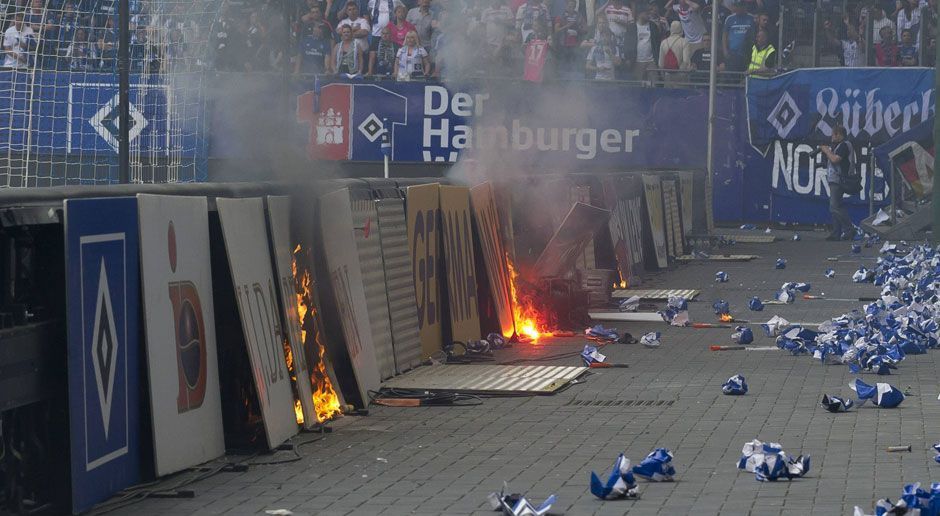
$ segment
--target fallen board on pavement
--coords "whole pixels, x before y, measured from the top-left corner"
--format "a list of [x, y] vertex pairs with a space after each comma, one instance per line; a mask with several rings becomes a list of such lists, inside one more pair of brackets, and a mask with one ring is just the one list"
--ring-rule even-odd
[[562, 366], [469, 365], [433, 365], [421, 367], [383, 382], [382, 387], [390, 389], [417, 389], [431, 391], [445, 391], [467, 393], [517, 393], [550, 394], [562, 388], [588, 371], [588, 367]]
[[589, 316], [592, 320], [601, 321], [641, 322], [663, 322], [663, 318], [658, 312], [590, 312]]
[[727, 240], [733, 240], [739, 243], [771, 243], [776, 241], [777, 237], [773, 235], [761, 234], [721, 234], [713, 236], [720, 238], [723, 238]]
[[669, 297], [683, 297], [688, 300], [692, 300], [700, 294], [700, 291], [696, 289], [625, 289], [621, 290], [615, 290], [611, 293], [613, 298], [629, 298], [635, 296], [641, 299], [654, 300], [668, 300]]
[[744, 262], [759, 258], [761, 257], [757, 255], [711, 255], [705, 256], [683, 255], [676, 258], [676, 260], [681, 262], [700, 261], [737, 261]]

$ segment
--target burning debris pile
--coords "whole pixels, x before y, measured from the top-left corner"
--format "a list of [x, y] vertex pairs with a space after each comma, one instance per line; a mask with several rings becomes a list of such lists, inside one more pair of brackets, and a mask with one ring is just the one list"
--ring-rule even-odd
[[[317, 423], [322, 423], [342, 414], [341, 402], [328, 373], [325, 362], [326, 346], [321, 342], [316, 309], [313, 298], [312, 281], [310, 272], [305, 265], [308, 253], [298, 244], [293, 252], [292, 269], [302, 343], [310, 365], [310, 381], [313, 388], [312, 396], [316, 414]], [[295, 400], [295, 414], [299, 425], [304, 421], [300, 400]], [[292, 356], [288, 355], [288, 367], [295, 382]]]
[[550, 337], [554, 335], [553, 329], [557, 324], [557, 317], [545, 301], [539, 297], [539, 288], [521, 278], [513, 263], [511, 258], [507, 255], [506, 263], [509, 270], [510, 284], [510, 291], [516, 336], [519, 341], [535, 343], [542, 337]]

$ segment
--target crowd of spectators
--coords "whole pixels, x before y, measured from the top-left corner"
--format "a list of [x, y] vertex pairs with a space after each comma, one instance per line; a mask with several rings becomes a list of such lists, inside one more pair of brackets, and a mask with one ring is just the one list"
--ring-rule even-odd
[[[455, 74], [540, 80], [545, 77], [605, 80], [705, 80], [713, 57], [722, 72], [771, 75], [786, 65], [793, 43], [778, 41], [779, 0], [628, 0], [224, 0], [131, 0], [131, 70], [139, 72], [170, 70], [272, 71], [299, 74], [328, 74], [408, 80]], [[114, 71], [117, 57], [116, 0], [15, 0], [4, 16], [4, 69], [40, 68], [79, 71]], [[935, 0], [869, 0], [851, 4], [840, 19], [824, 19], [821, 32], [823, 41], [844, 66], [913, 66], [933, 60], [936, 28]], [[719, 16], [719, 33], [710, 34], [712, 15]], [[711, 38], [718, 38], [718, 56], [711, 56]], [[202, 19], [196, 13], [212, 15]]]

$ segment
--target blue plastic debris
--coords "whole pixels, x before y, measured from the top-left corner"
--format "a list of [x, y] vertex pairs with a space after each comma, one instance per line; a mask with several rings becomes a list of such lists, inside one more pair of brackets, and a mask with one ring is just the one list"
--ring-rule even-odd
[[784, 269], [786, 268], [787, 260], [783, 258], [778, 258], [775, 263], [775, 268], [778, 269]]
[[738, 374], [728, 379], [729, 380], [722, 385], [722, 392], [726, 395], [745, 395], [748, 391], [748, 387], [746, 383], [745, 378], [743, 375]]
[[729, 276], [727, 272], [722, 271], [718, 271], [715, 275], [715, 281], [721, 283], [728, 282], [729, 278]]
[[[904, 485], [899, 501], [895, 503], [888, 498], [878, 500], [875, 505], [874, 516], [893, 515], [926, 516], [937, 516], [940, 512], [940, 483], [932, 483], [929, 491], [922, 489], [918, 483]], [[857, 505], [854, 509], [854, 516], [866, 516], [864, 511]]]
[[601, 363], [606, 360], [606, 356], [602, 354], [598, 351], [596, 347], [586, 344], [581, 354], [581, 357], [584, 362], [586, 366], [590, 367], [591, 363]]
[[859, 244], [855, 244], [853, 243], [851, 247], [851, 252], [854, 254], [859, 254], [861, 251], [861, 247]]
[[855, 405], [850, 399], [846, 399], [836, 396], [824, 394], [821, 401], [820, 405], [828, 411], [833, 413], [846, 412]]
[[587, 337], [594, 340], [607, 341], [615, 341], [619, 339], [619, 335], [617, 331], [613, 329], [607, 329], [599, 324], [593, 327], [587, 328], [584, 332]]
[[756, 226], [753, 224], [742, 224], [740, 227], [741, 230], [752, 230], [756, 229]]
[[793, 241], [800, 241], [801, 239], [800, 235], [798, 234], [794, 234], [792, 238]]
[[488, 496], [488, 500], [493, 510], [502, 512], [503, 516], [542, 516], [546, 514], [550, 511], [552, 505], [556, 502], [557, 498], [554, 494], [550, 496], [541, 504], [537, 506], [532, 505], [525, 497], [519, 494], [509, 492], [508, 485], [504, 482], [502, 490], [498, 493], [492, 493]]
[[728, 302], [721, 299], [717, 299], [713, 304], [713, 310], [716, 315], [722, 315], [730, 313], [730, 307]]
[[887, 383], [877, 383], [873, 387], [857, 379], [849, 386], [856, 392], [859, 399], [859, 406], [870, 400], [877, 406], [884, 408], [894, 408], [901, 404], [905, 397], [901, 391]]
[[749, 300], [748, 304], [748, 308], [752, 311], [763, 311], [764, 306], [760, 298], [755, 296]]
[[650, 481], [658, 482], [673, 481], [676, 472], [671, 463], [673, 456], [671, 452], [665, 448], [657, 448], [638, 464], [632, 468], [632, 472], [637, 476]]
[[600, 499], [607, 500], [626, 498], [637, 498], [637, 485], [634, 474], [631, 469], [630, 461], [621, 453], [615, 461], [612, 469], [606, 481], [602, 483], [600, 478], [592, 471], [590, 479], [590, 492]]
[[731, 335], [731, 339], [735, 342], [739, 344], [749, 344], [753, 342], [753, 332], [749, 327], [745, 326], [737, 326], [734, 333]]
[[779, 443], [765, 443], [755, 439], [746, 443], [742, 449], [742, 455], [737, 464], [738, 469], [754, 473], [757, 481], [774, 481], [784, 478], [788, 480], [805, 476], [810, 471], [810, 457], [801, 455], [795, 458], [786, 454]]
[[825, 277], [828, 278], [832, 278], [835, 276], [835, 272], [832, 268], [828, 268], [824, 273]]

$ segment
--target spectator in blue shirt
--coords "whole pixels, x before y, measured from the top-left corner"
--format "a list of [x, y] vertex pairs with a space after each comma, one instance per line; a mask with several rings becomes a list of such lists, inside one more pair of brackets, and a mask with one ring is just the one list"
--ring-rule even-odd
[[299, 52], [295, 60], [294, 69], [294, 74], [322, 74], [327, 73], [328, 61], [332, 46], [331, 38], [326, 33], [325, 28], [326, 24], [316, 24], [310, 26], [309, 33], [305, 34], [300, 38], [299, 45]]
[[918, 66], [918, 51], [913, 38], [914, 33], [910, 30], [902, 30], [902, 39], [898, 51], [898, 58], [900, 62], [900, 66]]
[[749, 61], [749, 51], [753, 44], [755, 23], [753, 16], [747, 13], [744, 4], [738, 0], [733, 5], [734, 13], [725, 20], [723, 44], [726, 61], [726, 70], [740, 72], [745, 70]]

